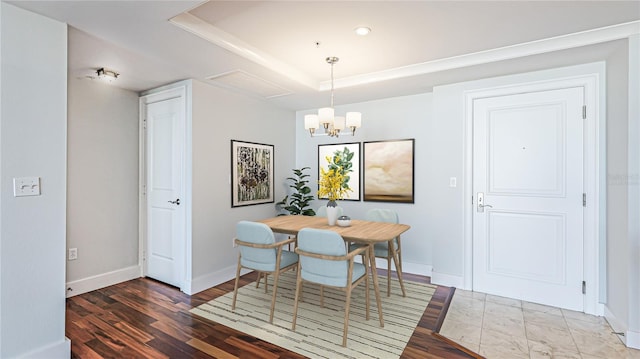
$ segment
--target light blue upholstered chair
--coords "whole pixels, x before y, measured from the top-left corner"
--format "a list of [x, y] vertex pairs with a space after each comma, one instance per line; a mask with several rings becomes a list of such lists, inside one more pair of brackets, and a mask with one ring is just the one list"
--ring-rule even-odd
[[[317, 208], [316, 212], [316, 216], [326, 217], [327, 216], [326, 211], [326, 206], [321, 206]], [[337, 206], [338, 212], [338, 217], [342, 216], [343, 214], [343, 208], [339, 206]]]
[[346, 299], [343, 338], [342, 346], [346, 346], [351, 296], [352, 289], [364, 280], [366, 297], [366, 319], [369, 320], [369, 287], [367, 266], [353, 262], [356, 255], [366, 255], [366, 248], [360, 248], [347, 253], [346, 245], [342, 237], [334, 231], [305, 228], [298, 233], [298, 245], [295, 251], [299, 256], [297, 275], [297, 284], [294, 307], [292, 329], [295, 330], [299, 300], [303, 286], [303, 282], [308, 282], [320, 284], [321, 294], [321, 306], [324, 306], [323, 293], [323, 287], [326, 286], [339, 289], [345, 292]]
[[232, 310], [235, 310], [241, 268], [246, 268], [258, 272], [258, 278], [256, 282], [256, 287], [258, 287], [261, 277], [264, 276], [265, 282], [265, 294], [267, 291], [268, 283], [267, 278], [268, 274], [273, 274], [274, 278], [273, 291], [270, 312], [270, 324], [273, 320], [279, 274], [295, 267], [298, 261], [298, 255], [292, 252], [283, 249], [284, 246], [294, 242], [294, 238], [276, 242], [272, 230], [265, 224], [256, 222], [244, 221], [239, 221], [236, 227], [237, 237], [233, 240], [239, 247], [239, 252], [234, 291], [232, 306]]
[[[402, 271], [401, 246], [400, 237], [397, 237], [388, 242], [374, 244], [375, 257], [387, 259], [387, 296], [390, 296], [391, 288], [391, 262], [395, 262], [396, 274], [402, 284]], [[396, 211], [388, 209], [371, 209], [366, 214], [365, 219], [368, 221], [382, 222], [395, 223], [399, 223], [399, 217]], [[354, 244], [349, 247], [352, 249], [360, 247], [362, 245]], [[402, 295], [406, 296], [405, 290], [403, 285], [401, 285]]]

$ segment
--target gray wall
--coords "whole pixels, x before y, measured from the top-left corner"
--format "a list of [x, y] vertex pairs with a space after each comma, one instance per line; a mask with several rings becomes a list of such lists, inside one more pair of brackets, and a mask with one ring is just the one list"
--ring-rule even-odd
[[70, 76], [68, 94], [68, 148], [67, 152], [68, 166], [67, 195], [67, 248], [78, 248], [78, 260], [67, 261], [67, 282], [73, 282], [138, 265], [138, 132], [138, 93], [121, 89], [98, 80], [78, 79]]
[[607, 307], [618, 320], [626, 321], [628, 317], [629, 303], [629, 267], [628, 219], [627, 215], [628, 201], [627, 175], [628, 137], [628, 47], [621, 47], [607, 60], [607, 166], [606, 170], [607, 190], [607, 244], [606, 248], [607, 254]]
[[628, 153], [629, 167], [628, 171], [629, 201], [629, 211], [628, 215], [629, 227], [629, 277], [629, 300], [630, 304], [629, 315], [629, 331], [634, 333], [632, 340], [633, 347], [640, 348], [640, 304], [640, 259], [640, 33], [629, 38], [629, 76], [630, 81], [629, 88], [629, 133], [628, 138], [629, 148]]
[[[0, 4], [1, 30], [1, 57], [0, 166], [0, 209], [2, 226], [0, 232], [0, 358], [24, 357], [70, 357], [69, 344], [65, 339], [65, 259], [66, 160], [67, 28], [65, 24], [22, 10], [4, 2]], [[14, 197], [12, 179], [27, 176], [40, 176], [41, 196]]]
[[294, 165], [295, 152], [293, 152], [295, 135], [294, 112], [277, 108], [266, 101], [235, 93], [194, 80], [192, 84], [193, 98], [193, 130], [192, 135], [193, 177], [192, 232], [192, 289], [196, 292], [234, 277], [237, 260], [237, 251], [232, 246], [232, 240], [235, 236], [235, 224], [240, 220], [255, 220], [275, 216], [276, 211], [273, 203], [231, 208], [230, 159], [230, 140], [236, 140], [274, 145], [275, 202], [284, 197], [284, 183]]

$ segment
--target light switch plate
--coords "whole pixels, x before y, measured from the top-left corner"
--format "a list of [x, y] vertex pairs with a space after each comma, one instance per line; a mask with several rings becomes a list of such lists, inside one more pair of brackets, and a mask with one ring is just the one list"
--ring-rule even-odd
[[457, 178], [455, 177], [450, 177], [449, 187], [453, 188], [457, 187]]
[[25, 196], [37, 196], [41, 194], [40, 189], [40, 177], [22, 177], [13, 179], [14, 189], [14, 197]]

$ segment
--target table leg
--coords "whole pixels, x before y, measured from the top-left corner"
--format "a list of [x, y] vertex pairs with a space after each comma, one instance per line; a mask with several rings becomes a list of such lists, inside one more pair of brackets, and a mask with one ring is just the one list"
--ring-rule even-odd
[[[398, 253], [394, 250], [392, 253], [393, 256], [393, 260], [395, 264], [396, 270], [396, 272], [401, 289], [403, 297], [406, 297], [405, 287], [404, 286], [402, 276], [402, 272], [401, 265], [400, 265]], [[388, 275], [392, 275], [389, 272]]]
[[369, 252], [370, 268], [371, 268], [374, 285], [374, 290], [379, 314], [380, 324], [381, 327], [384, 327], [384, 324], [382, 311], [380, 294], [378, 280], [376, 265], [374, 247], [373, 243], [369, 245]]

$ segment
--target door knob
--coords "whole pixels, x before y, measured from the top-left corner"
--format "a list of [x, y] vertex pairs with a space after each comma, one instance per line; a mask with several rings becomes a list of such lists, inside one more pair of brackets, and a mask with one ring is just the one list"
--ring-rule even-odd
[[477, 212], [482, 213], [484, 212], [484, 208], [486, 207], [493, 208], [492, 205], [488, 205], [484, 204], [484, 193], [482, 192], [478, 192], [477, 195]]
[[180, 200], [179, 198], [174, 201], [169, 200], [171, 201], [167, 201], [172, 204], [179, 205], [180, 205]]

